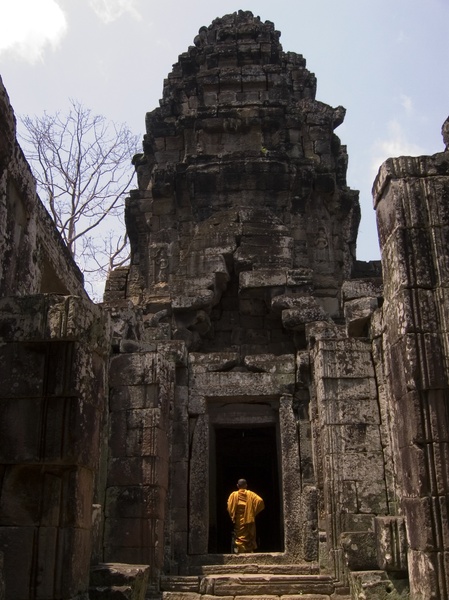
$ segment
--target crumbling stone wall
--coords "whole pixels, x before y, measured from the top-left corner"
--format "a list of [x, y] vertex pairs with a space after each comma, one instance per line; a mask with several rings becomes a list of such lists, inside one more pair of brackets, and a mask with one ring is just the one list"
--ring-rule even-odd
[[[263, 349], [277, 353], [293, 349], [281, 318], [281, 309], [295, 309], [295, 298], [270, 306], [271, 297], [286, 289], [293, 296], [308, 296], [313, 289], [328, 313], [339, 316], [338, 293], [343, 280], [351, 274], [355, 258], [355, 240], [359, 217], [358, 195], [346, 186], [346, 150], [332, 131], [343, 121], [345, 110], [341, 107], [334, 109], [315, 100], [316, 79], [305, 67], [303, 56], [283, 52], [272, 22], [263, 23], [251, 14], [241, 12], [215, 21], [209, 28], [203, 27], [189, 51], [181, 56], [165, 83], [161, 107], [147, 114], [144, 153], [135, 158], [140, 187], [127, 202], [126, 216], [132, 251], [131, 265], [122, 293], [114, 291], [116, 279], [110, 281], [106, 299], [125, 297], [148, 307], [149, 314], [160, 322], [161, 311], [169, 309], [171, 334], [196, 349], [216, 350], [248, 344], [250, 353]], [[297, 323], [290, 312], [286, 328], [293, 329]]]
[[0, 457], [0, 545], [2, 557], [0, 580], [0, 596], [8, 600], [27, 600], [33, 598], [69, 599], [87, 597], [92, 545], [92, 503], [103, 502], [100, 462], [100, 435], [105, 425], [105, 395], [107, 356], [110, 348], [108, 316], [90, 302], [84, 289], [82, 275], [63, 244], [51, 220], [36, 193], [36, 185], [16, 138], [15, 118], [5, 90], [0, 80]]
[[0, 296], [32, 294], [42, 292], [80, 295], [86, 297], [83, 285], [83, 277], [62, 241], [51, 219], [36, 194], [36, 183], [26, 160], [16, 138], [16, 120], [7, 94], [0, 77]]
[[0, 364], [2, 384], [0, 394], [0, 545], [4, 553], [6, 599], [26, 600], [34, 597], [72, 599], [87, 591], [91, 553], [92, 504], [99, 471], [100, 431], [103, 424], [106, 369], [105, 355], [108, 351], [107, 321], [99, 308], [80, 298], [45, 295], [4, 297], [0, 301]]

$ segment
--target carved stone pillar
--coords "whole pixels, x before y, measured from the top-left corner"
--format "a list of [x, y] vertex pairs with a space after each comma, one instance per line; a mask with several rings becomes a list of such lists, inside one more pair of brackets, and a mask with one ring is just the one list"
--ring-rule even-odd
[[190, 498], [189, 531], [189, 554], [206, 554], [208, 550], [209, 501], [209, 418], [207, 414], [198, 415], [193, 431], [192, 446], [190, 466], [190, 484], [189, 488]]
[[441, 600], [449, 597], [449, 531], [447, 511], [449, 500], [449, 441], [448, 318], [449, 261], [447, 247], [449, 228], [447, 201], [449, 195], [448, 152], [428, 157], [388, 159], [382, 166], [374, 188], [385, 284], [385, 300], [384, 304], [386, 372], [389, 376], [389, 401], [392, 417], [401, 510], [405, 514], [409, 541], [408, 564], [412, 598], [416, 600]]
[[347, 570], [368, 570], [376, 567], [376, 551], [373, 532], [373, 518], [388, 513], [383, 451], [380, 434], [379, 413], [370, 344], [364, 340], [348, 339], [318, 339], [312, 353], [314, 378], [316, 393], [316, 421], [314, 429], [318, 437], [322, 455], [322, 493], [324, 497], [324, 520], [331, 560], [334, 566], [336, 576], [341, 582], [347, 578]]
[[301, 485], [299, 451], [296, 421], [292, 405], [292, 396], [284, 395], [280, 398], [279, 411], [279, 421], [281, 436], [282, 476], [285, 547], [285, 551], [295, 559], [301, 559], [303, 555], [302, 540], [301, 503]]

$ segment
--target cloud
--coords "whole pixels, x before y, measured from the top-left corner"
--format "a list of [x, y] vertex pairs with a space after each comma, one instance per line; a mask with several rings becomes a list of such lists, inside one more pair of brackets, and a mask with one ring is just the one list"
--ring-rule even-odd
[[396, 42], [399, 44], [401, 44], [407, 41], [408, 41], [409, 38], [408, 37], [403, 30], [400, 30], [397, 37]]
[[139, 20], [142, 18], [136, 6], [136, 0], [89, 0], [89, 4], [99, 18], [105, 23], [109, 23], [118, 19], [128, 12], [133, 18]]
[[405, 110], [407, 116], [412, 116], [414, 111], [413, 103], [411, 98], [405, 94], [401, 94], [400, 98], [401, 104]]
[[32, 64], [43, 60], [44, 53], [48, 46], [56, 48], [67, 31], [67, 21], [63, 11], [54, 0], [0, 0], [1, 17], [0, 22], [0, 55], [5, 54], [13, 55]]
[[372, 147], [372, 155], [371, 168], [374, 176], [377, 172], [381, 164], [388, 158], [402, 156], [417, 156], [425, 153], [424, 149], [418, 145], [408, 141], [404, 132], [400, 124], [397, 120], [389, 121], [388, 128], [388, 137], [383, 140], [376, 140]]

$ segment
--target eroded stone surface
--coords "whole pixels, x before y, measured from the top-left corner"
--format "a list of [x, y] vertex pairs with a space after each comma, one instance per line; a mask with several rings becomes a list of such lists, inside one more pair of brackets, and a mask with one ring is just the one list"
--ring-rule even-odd
[[16, 138], [16, 120], [6, 91], [0, 77], [0, 253], [2, 257], [0, 261], [0, 296], [34, 294], [38, 292], [86, 296], [83, 286], [83, 277], [57, 232], [52, 221], [36, 193], [36, 183]]
[[[5, 599], [57, 598], [64, 600], [87, 597], [89, 561], [122, 563], [107, 581], [94, 579], [104, 567], [93, 568], [91, 597], [139, 597], [191, 600], [219, 598], [346, 599], [446, 600], [448, 596], [448, 392], [449, 156], [447, 151], [428, 157], [388, 159], [382, 166], [374, 186], [383, 264], [356, 261], [355, 245], [359, 214], [357, 194], [346, 185], [347, 151], [334, 133], [346, 112], [315, 100], [316, 81], [301, 55], [283, 51], [273, 24], [240, 10], [200, 29], [193, 46], [180, 56], [166, 80], [160, 106], [147, 114], [143, 153], [134, 158], [139, 185], [127, 201], [126, 218], [132, 249], [131, 264], [110, 274], [103, 308], [92, 306], [81, 289], [79, 277], [54, 239], [35, 195], [32, 178], [16, 143], [14, 119], [4, 90], [0, 95], [0, 209], [3, 213], [0, 247], [0, 538], [4, 551]], [[232, 555], [226, 498], [242, 475], [265, 498], [266, 509], [258, 516], [258, 553]], [[12, 235], [27, 209], [31, 215], [21, 237]], [[30, 260], [34, 253], [47, 258], [44, 267]]]

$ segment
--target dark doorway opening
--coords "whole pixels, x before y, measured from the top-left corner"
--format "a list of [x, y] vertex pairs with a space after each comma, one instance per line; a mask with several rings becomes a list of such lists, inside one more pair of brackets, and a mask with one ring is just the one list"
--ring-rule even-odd
[[215, 466], [215, 477], [211, 478], [212, 486], [210, 491], [211, 505], [211, 524], [209, 534], [209, 553], [231, 553], [231, 542], [232, 524], [226, 509], [227, 500], [231, 492], [235, 491], [238, 479], [245, 478], [250, 489], [262, 497], [265, 503], [265, 508], [256, 518], [258, 546], [257, 552], [283, 552], [283, 519], [280, 496], [279, 462], [278, 457], [276, 427], [272, 426], [234, 427], [218, 427], [214, 429], [215, 443], [211, 445], [215, 450], [215, 457], [212, 457], [211, 466]]

